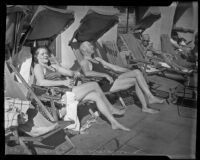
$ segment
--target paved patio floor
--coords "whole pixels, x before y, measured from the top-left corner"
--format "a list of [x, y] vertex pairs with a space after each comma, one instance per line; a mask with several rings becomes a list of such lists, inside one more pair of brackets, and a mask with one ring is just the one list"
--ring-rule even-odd
[[[197, 109], [181, 107], [178, 109], [177, 105], [164, 103], [165, 104], [159, 104], [151, 105], [152, 108], [156, 108], [161, 111], [157, 114], [150, 114], [142, 112], [140, 107], [134, 104], [128, 106], [125, 115], [122, 117], [116, 118], [119, 122], [132, 129], [128, 132], [119, 130], [112, 130], [110, 124], [106, 121], [100, 118], [98, 119], [97, 123], [94, 123], [91, 128], [88, 129], [88, 134], [78, 135], [71, 138], [72, 141], [76, 147], [76, 148], [66, 153], [68, 155], [163, 155], [167, 156], [171, 158], [182, 158], [186, 159], [195, 158], [196, 148], [196, 119]], [[19, 145], [15, 147], [7, 147], [6, 150], [7, 154], [24, 154]], [[38, 154], [59, 154], [53, 150], [36, 148]], [[162, 80], [163, 84], [167, 84], [164, 87], [165, 90], [169, 89], [168, 86], [172, 87], [172, 85], [176, 86], [177, 84], [172, 81], [166, 80]], [[66, 147], [68, 142], [64, 142], [62, 145]]]

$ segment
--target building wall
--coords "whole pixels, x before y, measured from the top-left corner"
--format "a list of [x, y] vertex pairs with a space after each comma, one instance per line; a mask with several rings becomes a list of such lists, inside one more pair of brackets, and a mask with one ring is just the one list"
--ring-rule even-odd
[[153, 43], [153, 47], [156, 49], [160, 50], [161, 46], [160, 45], [160, 35], [163, 34], [169, 34], [169, 32], [172, 26], [173, 17], [175, 12], [176, 7], [176, 3], [174, 2], [168, 7], [159, 7], [161, 14], [161, 18], [154, 23], [151, 27], [144, 31], [146, 32], [143, 32], [149, 34]]
[[[149, 28], [143, 33], [145, 33], [149, 34], [151, 38], [152, 43], [153, 41], [154, 48], [160, 50], [160, 35], [162, 34], [166, 34], [170, 35], [173, 19], [173, 18], [177, 4], [174, 2], [168, 7], [159, 7], [161, 12], [161, 18], [157, 21]], [[182, 27], [190, 29], [195, 29], [193, 30], [198, 31], [198, 7], [197, 2], [193, 2], [193, 8], [191, 8], [185, 11], [185, 12], [177, 22], [176, 25], [178, 27]], [[193, 40], [194, 34], [188, 33], [180, 33], [180, 35], [186, 39], [188, 41]]]
[[[69, 11], [70, 10], [73, 10], [75, 15], [75, 20], [73, 24], [64, 32], [61, 35], [61, 56], [62, 60], [61, 65], [63, 65], [65, 67], [69, 67], [69, 68], [73, 65], [76, 58], [72, 50], [68, 44], [72, 37], [75, 30], [79, 27], [80, 23], [80, 21], [86, 14], [89, 9], [92, 9], [98, 12], [98, 11], [102, 12], [100, 11], [110, 14], [114, 14], [119, 12], [118, 10], [110, 6], [68, 6]], [[101, 37], [98, 41], [111, 40], [112, 40], [116, 41], [117, 35], [117, 25], [115, 25], [115, 26]]]

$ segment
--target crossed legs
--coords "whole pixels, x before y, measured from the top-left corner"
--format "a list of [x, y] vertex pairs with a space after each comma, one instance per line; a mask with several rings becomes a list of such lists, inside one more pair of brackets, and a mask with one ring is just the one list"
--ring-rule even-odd
[[144, 94], [145, 94], [148, 100], [149, 105], [150, 104], [155, 103], [163, 103], [163, 100], [158, 99], [157, 97], [153, 96], [149, 89], [147, 84], [142, 74], [139, 70], [136, 70], [121, 74], [115, 81], [113, 85], [110, 90], [111, 92], [115, 92], [120, 90], [124, 90], [130, 88], [130, 87], [135, 85], [136, 93], [142, 105], [142, 111], [145, 112], [152, 113], [156, 113], [159, 111], [151, 109], [147, 107], [147, 103]]
[[[113, 130], [114, 129], [121, 129], [127, 131], [131, 130], [130, 129], [126, 127], [121, 124], [114, 118], [112, 114], [118, 113], [118, 110], [113, 107], [106, 98], [102, 91], [98, 85], [98, 84], [94, 82], [90, 82], [88, 83], [87, 83], [74, 87], [72, 91], [73, 92], [75, 93], [77, 101], [78, 100], [91, 100], [96, 102], [97, 107], [102, 114], [110, 121]], [[120, 112], [119, 113], [120, 115]]]
[[140, 70], [136, 69], [137, 70], [134, 70], [124, 73], [119, 76], [119, 79], [130, 78], [135, 78], [137, 82], [137, 83], [141, 89], [145, 94], [148, 99], [149, 103], [149, 104], [156, 103], [163, 103], [164, 101], [165, 100], [161, 100], [153, 95], [149, 89], [148, 85], [147, 85], [146, 81], [143, 76], [142, 72]]

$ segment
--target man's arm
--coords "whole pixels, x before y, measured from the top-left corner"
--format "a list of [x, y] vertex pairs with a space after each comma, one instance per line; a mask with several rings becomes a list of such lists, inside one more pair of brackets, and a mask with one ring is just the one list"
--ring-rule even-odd
[[52, 65], [59, 73], [65, 76], [69, 76], [70, 77], [74, 76], [74, 72], [69, 69], [67, 69], [63, 67], [56, 64]]
[[95, 59], [100, 62], [107, 68], [112, 70], [116, 72], [121, 72], [122, 73], [130, 71], [128, 68], [121, 67], [107, 62], [102, 59], [98, 57], [96, 58]]

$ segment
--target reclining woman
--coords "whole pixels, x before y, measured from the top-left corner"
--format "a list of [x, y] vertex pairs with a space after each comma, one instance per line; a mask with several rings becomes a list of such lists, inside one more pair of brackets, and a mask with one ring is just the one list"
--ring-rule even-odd
[[[93, 46], [89, 41], [82, 42], [80, 46], [80, 50], [83, 55], [83, 59], [80, 63], [84, 72], [85, 76], [94, 77], [102, 77], [107, 79], [110, 83], [106, 91], [114, 92], [122, 90], [125, 90], [135, 85], [136, 91], [136, 93], [142, 105], [142, 110], [143, 112], [152, 113], [158, 113], [158, 110], [152, 109], [148, 107], [147, 108], [147, 103], [145, 97], [143, 93], [144, 92], [148, 100], [149, 105], [150, 104], [155, 103], [163, 103], [164, 101], [165, 100], [161, 100], [154, 96], [153, 95], [150, 91], [148, 86], [140, 70], [136, 69], [134, 70], [130, 70], [126, 68], [120, 67], [116, 65], [111, 64], [105, 61], [99, 57], [94, 57], [94, 48]], [[118, 76], [113, 75], [105, 69], [109, 69], [116, 72], [120, 73], [120, 75]]]
[[[69, 70], [56, 64], [51, 64], [49, 60], [49, 50], [45, 47], [39, 47], [35, 50], [34, 59], [34, 72], [36, 79], [36, 84], [40, 86], [66, 86], [72, 89], [72, 91], [71, 92], [75, 94], [75, 99], [78, 101], [84, 100], [88, 100], [96, 102], [97, 107], [99, 110], [109, 121], [111, 123], [112, 129], [121, 129], [127, 131], [131, 130], [130, 129], [124, 126], [117, 121], [113, 116], [113, 114], [122, 115], [123, 115], [125, 111], [124, 110], [120, 110], [112, 106], [105, 96], [97, 83], [93, 82], [91, 82], [83, 84], [77, 86], [73, 86], [73, 81], [68, 77], [76, 77], [80, 76], [80, 73]], [[48, 80], [47, 78], [48, 73], [51, 73], [54, 72], [61, 74], [60, 75], [66, 76], [66, 80]], [[67, 114], [65, 108], [63, 108], [60, 112], [62, 116]]]

